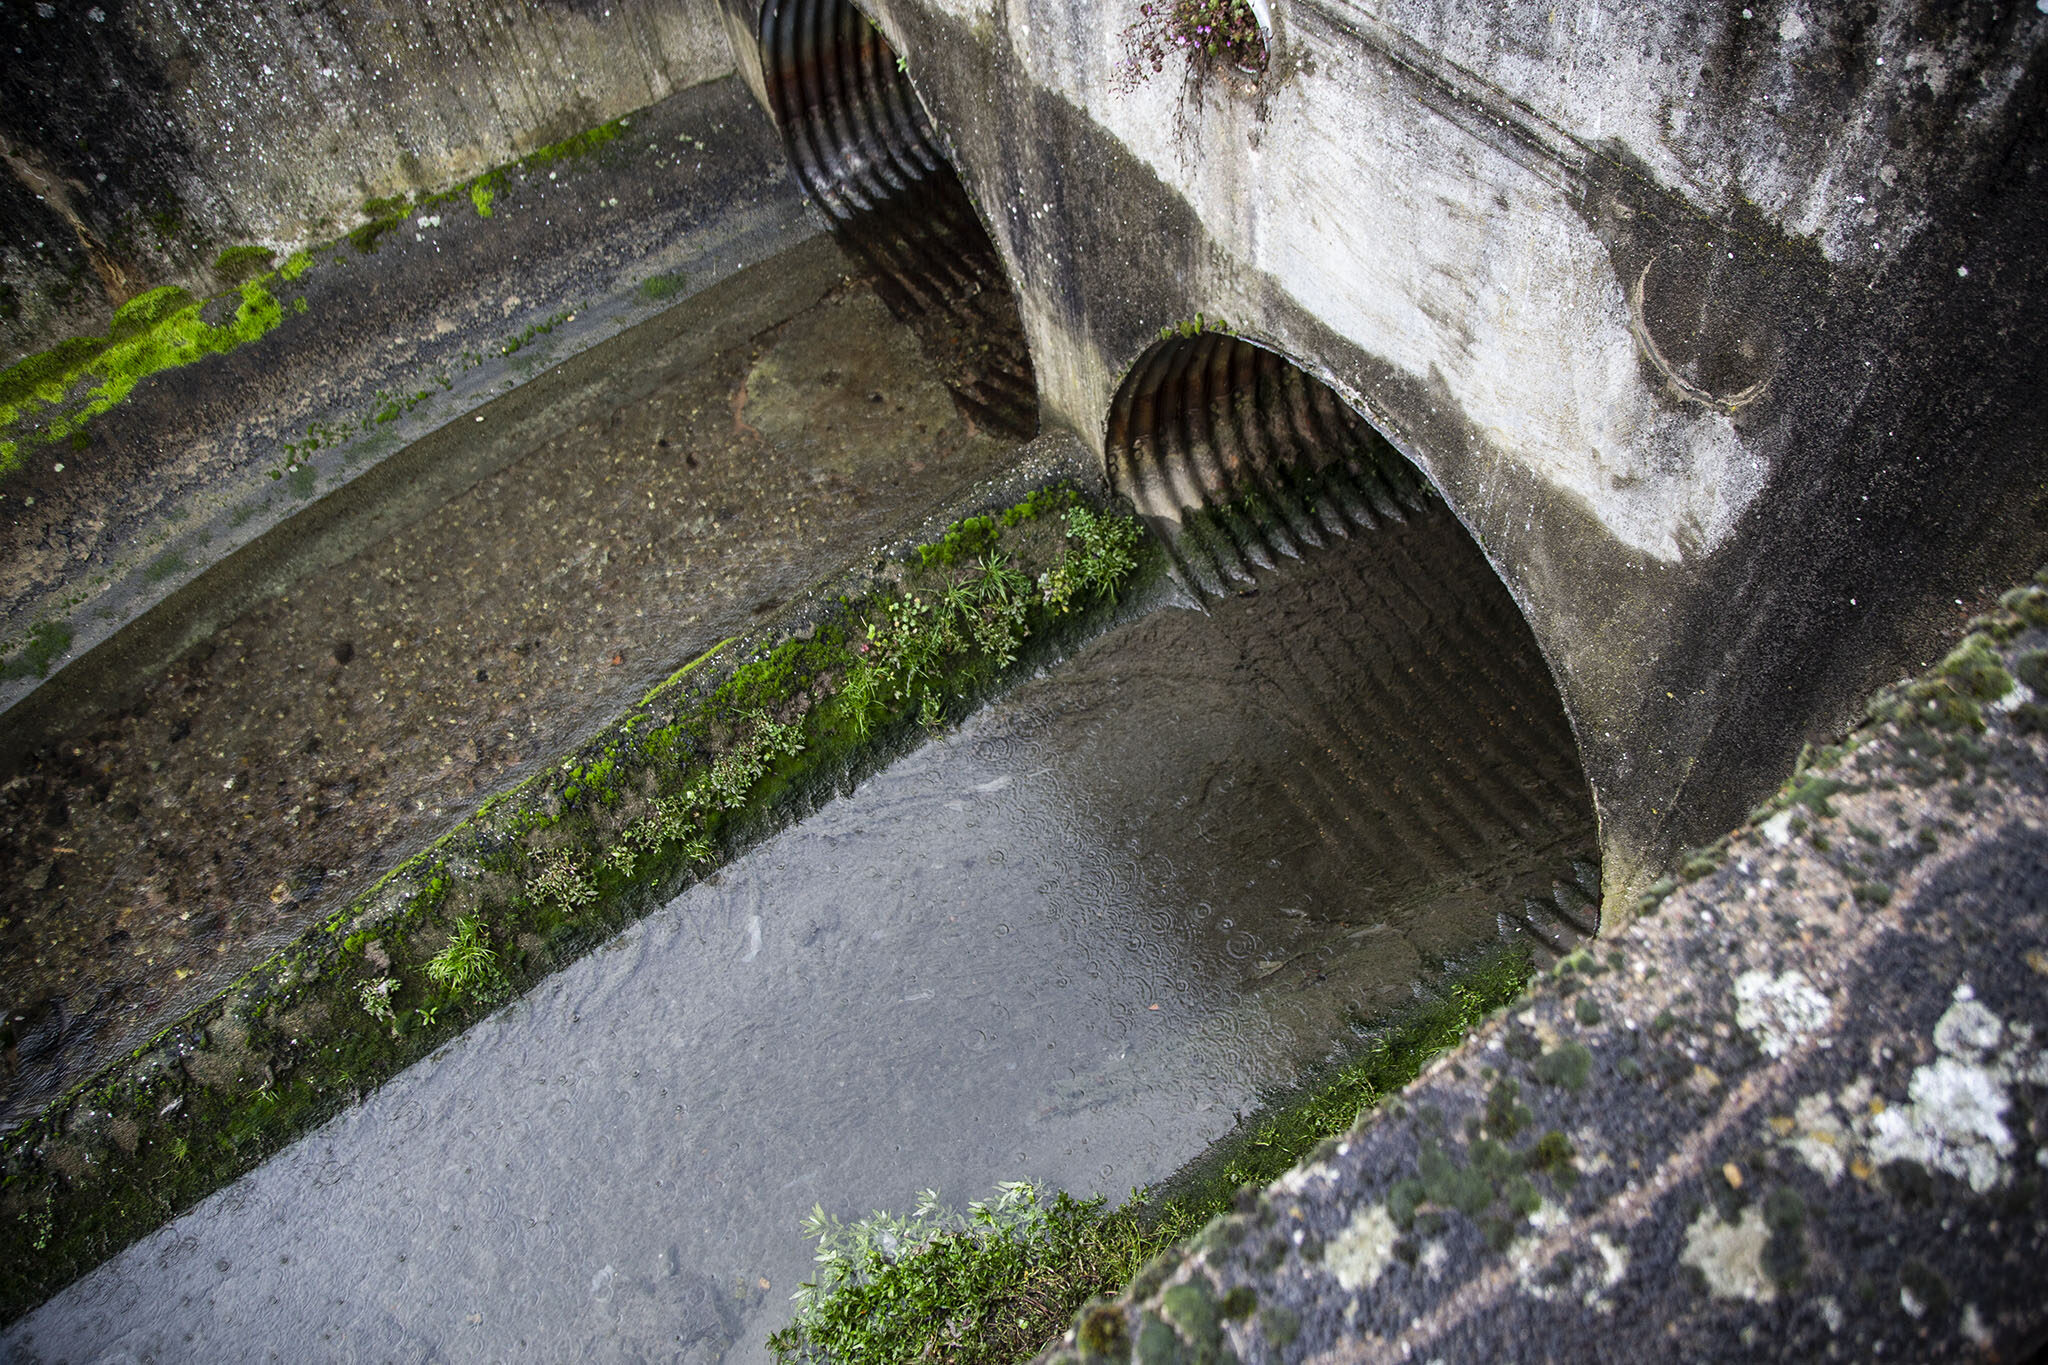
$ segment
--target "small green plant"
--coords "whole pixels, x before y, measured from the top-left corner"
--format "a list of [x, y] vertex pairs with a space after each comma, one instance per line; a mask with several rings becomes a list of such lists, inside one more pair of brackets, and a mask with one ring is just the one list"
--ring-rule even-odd
[[1169, 62], [1185, 61], [1189, 82], [1199, 85], [1213, 69], [1226, 65], [1251, 74], [1265, 71], [1270, 57], [1265, 33], [1249, 0], [1148, 0], [1139, 7], [1139, 19], [1122, 32], [1124, 56], [1113, 71], [1113, 85], [1125, 93], [1164, 71]]
[[395, 1029], [398, 1021], [390, 999], [399, 984], [396, 978], [386, 977], [365, 981], [358, 988], [358, 1000], [364, 1010], [372, 1016]]
[[572, 914], [596, 898], [597, 890], [577, 860], [567, 852], [558, 852], [543, 860], [538, 870], [528, 884], [529, 893], [537, 903], [555, 908], [565, 914]]
[[[488, 933], [478, 916], [468, 916], [458, 921], [455, 936], [427, 962], [426, 971], [430, 978], [456, 995], [487, 1001], [502, 994], [507, 984], [498, 965], [498, 954], [489, 946]], [[432, 1023], [427, 1009], [419, 1012], [423, 1024]]]
[[488, 218], [493, 216], [494, 191], [490, 186], [480, 181], [469, 186], [469, 197], [478, 216]]

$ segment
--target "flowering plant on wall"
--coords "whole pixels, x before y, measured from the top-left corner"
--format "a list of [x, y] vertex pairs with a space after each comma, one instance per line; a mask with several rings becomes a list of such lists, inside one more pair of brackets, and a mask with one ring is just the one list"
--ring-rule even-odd
[[1188, 80], [1198, 84], [1210, 71], [1226, 65], [1251, 76], [1265, 70], [1269, 56], [1266, 34], [1251, 0], [1148, 0], [1139, 7], [1140, 18], [1122, 32], [1124, 56], [1115, 69], [1115, 85], [1126, 92], [1164, 70], [1169, 61], [1185, 61]]

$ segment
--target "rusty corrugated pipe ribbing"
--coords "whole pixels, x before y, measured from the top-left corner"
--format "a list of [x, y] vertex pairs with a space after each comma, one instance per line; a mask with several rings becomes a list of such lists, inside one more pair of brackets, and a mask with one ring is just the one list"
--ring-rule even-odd
[[1598, 929], [1600, 888], [1591, 795], [1561, 698], [1529, 626], [1476, 543], [1417, 469], [1332, 390], [1276, 353], [1227, 333], [1166, 338], [1145, 352], [1121, 385], [1111, 408], [1106, 454], [1111, 482], [1162, 535], [1187, 582], [1214, 598], [1252, 589], [1262, 571], [1344, 540], [1355, 544], [1331, 563], [1346, 615], [1371, 617], [1370, 650], [1332, 673], [1362, 680], [1326, 723], [1350, 739], [1321, 746], [1333, 768], [1358, 774], [1344, 789], [1347, 825], [1376, 852], [1388, 884], [1445, 886], [1465, 869], [1524, 867], [1505, 912], [1550, 952], [1561, 953]]
[[828, 215], [840, 237], [874, 268], [884, 302], [916, 332], [961, 407], [984, 428], [1024, 440], [1039, 426], [1036, 382], [1016, 303], [996, 249], [952, 166], [940, 151], [923, 109], [886, 38], [847, 0], [768, 0], [761, 12], [758, 34], [769, 101], [800, 180]]

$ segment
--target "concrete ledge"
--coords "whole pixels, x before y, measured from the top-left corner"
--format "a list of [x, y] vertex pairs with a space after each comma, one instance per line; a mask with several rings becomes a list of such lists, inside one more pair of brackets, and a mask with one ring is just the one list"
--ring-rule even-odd
[[1122, 1302], [1087, 1310], [1053, 1359], [1172, 1361], [2025, 1359], [2044, 1335], [2038, 1285], [2048, 1232], [2048, 710], [2041, 695], [2048, 658], [2048, 573], [1925, 676], [1880, 694], [1869, 723], [1800, 772], [1738, 832], [1683, 864], [1686, 885], [1659, 884], [1648, 914], [1598, 952], [1571, 957], [1382, 1111], [1142, 1274]]

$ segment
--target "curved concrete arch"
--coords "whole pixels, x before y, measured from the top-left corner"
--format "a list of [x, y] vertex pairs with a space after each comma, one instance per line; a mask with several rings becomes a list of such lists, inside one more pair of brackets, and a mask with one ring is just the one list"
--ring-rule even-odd
[[903, 63], [877, 24], [848, 0], [764, 0], [754, 26], [764, 91], [799, 180], [824, 212], [836, 235], [874, 269], [879, 292], [895, 314], [914, 328], [960, 406], [977, 424], [1020, 439], [1036, 434], [1039, 420], [1036, 375], [1003, 259], [944, 149]]
[[[1368, 614], [1372, 650], [1351, 662], [1364, 684], [1350, 727], [1376, 780], [1356, 787], [1363, 808], [1347, 816], [1398, 885], [1443, 887], [1462, 876], [1503, 893], [1502, 910], [1553, 952], [1599, 930], [1598, 816], [1572, 723], [1550, 662], [1496, 568], [1428, 477], [1332, 388], [1277, 350], [1224, 331], [1169, 335], [1150, 346], [1125, 373], [1105, 416], [1104, 447], [1108, 480], [1163, 537], [1184, 580], [1204, 595], [1221, 598], [1324, 573], [1344, 580], [1343, 609]], [[1312, 558], [1327, 562], [1276, 575], [1282, 561]]]

